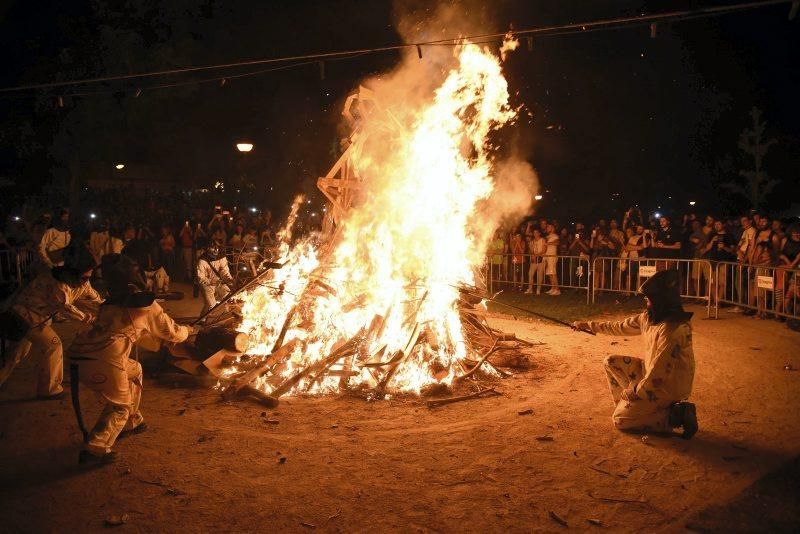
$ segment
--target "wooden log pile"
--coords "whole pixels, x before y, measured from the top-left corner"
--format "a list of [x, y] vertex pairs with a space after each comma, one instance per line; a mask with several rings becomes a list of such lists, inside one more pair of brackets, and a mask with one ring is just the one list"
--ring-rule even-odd
[[[469, 391], [474, 393], [451, 398], [455, 401], [486, 397], [485, 393], [500, 394], [490, 385], [493, 381], [511, 374], [493, 363], [493, 359], [511, 354], [528, 360], [523, 353], [532, 343], [491, 327], [486, 320], [486, 311], [481, 303], [485, 294], [475, 286], [460, 286], [458, 308], [465, 338], [471, 358], [457, 361], [456, 377], [450, 386], [438, 387], [435, 381], [448, 375], [449, 369], [437, 369], [435, 364], [439, 341], [432, 329], [415, 319], [427, 296], [427, 291], [406, 306], [406, 326], [410, 334], [404, 347], [387, 355], [386, 344], [374, 349], [375, 342], [381, 339], [391, 308], [376, 316], [349, 339], [340, 339], [326, 356], [299, 368], [291, 364], [292, 355], [303, 351], [306, 343], [295, 338], [285, 340], [291, 324], [304, 325], [304, 303], [302, 298], [288, 313], [270, 354], [266, 356], [249, 358], [247, 362], [237, 362], [235, 372], [226, 374], [222, 381], [222, 397], [229, 400], [243, 394], [257, 397], [266, 404], [277, 404], [279, 398], [288, 393], [310, 393], [325, 377], [338, 377], [339, 391], [364, 392], [371, 398], [381, 398], [386, 395], [393, 378], [407, 360], [415, 353], [429, 364], [434, 385], [423, 390], [423, 394], [438, 394]], [[376, 386], [369, 388], [351, 388], [351, 378], [367, 370]], [[333, 294], [336, 289], [319, 280], [307, 293], [313, 298], [325, 293]], [[364, 305], [363, 296], [346, 305], [351, 309]], [[431, 407], [446, 403], [433, 402]]]

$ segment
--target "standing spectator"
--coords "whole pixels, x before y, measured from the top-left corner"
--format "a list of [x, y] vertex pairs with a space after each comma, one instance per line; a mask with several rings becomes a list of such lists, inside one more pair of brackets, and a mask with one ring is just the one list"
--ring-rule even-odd
[[537, 285], [536, 294], [541, 294], [542, 283], [544, 276], [544, 259], [543, 257], [546, 252], [547, 244], [541, 232], [538, 228], [532, 228], [533, 237], [529, 242], [529, 252], [531, 255], [531, 262], [528, 279], [528, 288], [525, 293], [532, 295], [533, 291], [534, 277]]
[[595, 287], [604, 288], [610, 288], [611, 284], [612, 262], [607, 258], [613, 258], [617, 256], [618, 252], [615, 248], [614, 242], [608, 238], [606, 230], [604, 226], [598, 226], [592, 233], [591, 247], [592, 251], [592, 266], [596, 269], [597, 264], [596, 259], [601, 257], [600, 268], [594, 272], [594, 281]]
[[522, 234], [518, 228], [516, 228], [512, 236], [510, 245], [512, 257], [512, 278], [515, 289], [520, 290], [523, 288], [523, 265], [525, 250], [525, 243], [523, 239]]
[[[680, 234], [672, 227], [670, 219], [666, 216], [662, 216], [659, 221], [660, 227], [656, 234], [654, 246], [656, 257], [667, 260], [675, 260], [680, 257], [681, 241]], [[674, 261], [661, 262], [660, 270], [674, 268], [675, 264]]]
[[609, 226], [608, 237], [614, 242], [616, 251], [622, 251], [626, 240], [625, 234], [619, 228], [618, 223], [616, 219], [610, 219]]
[[[701, 225], [700, 220], [694, 219], [691, 222], [691, 234], [689, 235], [687, 247], [687, 257], [697, 260], [701, 259], [706, 245], [711, 236], [711, 229]], [[704, 279], [707, 283], [710, 279], [710, 274], [707, 270], [707, 265], [699, 261], [695, 261], [690, 264], [689, 273], [690, 283], [689, 290], [690, 294], [702, 296], [702, 286], [701, 281]]]
[[755, 244], [756, 230], [753, 226], [750, 218], [746, 216], [740, 217], [741, 229], [741, 236], [738, 243], [737, 252], [737, 260], [741, 263], [748, 263], [751, 258]]
[[[588, 276], [590, 261], [591, 249], [589, 244], [586, 239], [582, 224], [580, 224], [581, 229], [576, 231], [575, 238], [570, 244], [568, 255], [570, 256], [569, 265], [570, 281], [573, 275], [577, 277], [579, 282], [584, 275]], [[586, 269], [584, 269], [583, 261], [586, 261]]]
[[725, 227], [720, 220], [714, 222], [714, 229], [710, 238], [703, 247], [700, 257], [707, 260], [711, 263], [711, 274], [713, 281], [713, 287], [711, 291], [710, 298], [713, 305], [719, 298], [720, 292], [724, 297], [727, 286], [727, 268], [718, 269], [719, 262], [731, 262], [735, 260], [736, 243], [732, 236], [728, 234]]
[[[626, 242], [620, 256], [622, 258], [620, 262], [620, 269], [623, 273], [627, 271], [627, 277], [624, 285], [625, 289], [635, 292], [638, 288], [639, 254], [643, 248], [643, 235], [634, 230], [634, 228], [629, 226], [625, 229]], [[628, 261], [625, 261], [626, 257]]]
[[[747, 216], [740, 217], [740, 227], [741, 231], [737, 246], [736, 259], [738, 263], [743, 265], [751, 263], [755, 247], [756, 230], [753, 226], [751, 219]], [[740, 267], [734, 271], [734, 279], [732, 282], [735, 293], [735, 297], [741, 302], [750, 302], [749, 293], [751, 273], [749, 268]], [[736, 306], [727, 311], [734, 313], [742, 313], [746, 310], [739, 306]]]
[[229, 246], [236, 252], [240, 252], [243, 247], [244, 231], [244, 225], [240, 222], [235, 225], [234, 231], [231, 236], [228, 242]]
[[547, 228], [545, 262], [545, 274], [549, 278], [551, 285], [551, 289], [545, 293], [556, 296], [561, 294], [558, 285], [556, 265], [558, 260], [557, 255], [558, 251], [559, 237], [553, 224], [549, 224]]
[[71, 241], [71, 236], [69, 224], [70, 213], [68, 209], [63, 208], [58, 211], [57, 216], [52, 227], [45, 230], [38, 244], [38, 251], [41, 264], [47, 269], [64, 265], [64, 252]]
[[[196, 251], [195, 236], [192, 231], [189, 220], [187, 219], [179, 234], [179, 238], [181, 246], [181, 253], [183, 262], [183, 266], [186, 277], [186, 281], [192, 280], [193, 275], [194, 251]], [[199, 224], [197, 229], [200, 229]]]
[[91, 252], [95, 259], [96, 263], [100, 263], [102, 257], [111, 253], [111, 239], [108, 222], [104, 221], [105, 222], [98, 223], [97, 227], [90, 233], [89, 240], [89, 247]]
[[169, 276], [173, 278], [175, 269], [176, 257], [175, 252], [176, 242], [170, 227], [167, 225], [161, 226], [161, 237], [159, 241], [159, 248], [161, 259], [161, 263]]
[[505, 277], [503, 273], [504, 256], [507, 251], [505, 241], [502, 236], [502, 230], [496, 230], [493, 238], [489, 246], [489, 253], [490, 275], [489, 286], [491, 291], [494, 284], [504, 281]]
[[787, 237], [782, 223], [779, 219], [773, 219], [771, 223], [771, 228], [773, 232], [777, 235], [781, 244], [782, 245], [786, 237]]
[[783, 281], [783, 287], [788, 287], [783, 298], [781, 299], [781, 306], [778, 312], [784, 312], [797, 313], [796, 305], [800, 294], [798, 294], [798, 276], [796, 272], [789, 275], [788, 270], [796, 270], [800, 264], [800, 224], [796, 223], [789, 227], [788, 232], [788, 236], [782, 248], [779, 258], [781, 267], [778, 272]]

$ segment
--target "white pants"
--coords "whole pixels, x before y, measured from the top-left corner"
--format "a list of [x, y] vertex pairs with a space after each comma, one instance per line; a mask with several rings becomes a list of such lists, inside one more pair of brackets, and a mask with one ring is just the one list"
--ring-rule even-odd
[[545, 264], [542, 258], [533, 258], [529, 268], [529, 290], [533, 291], [534, 279], [535, 278], [537, 286], [537, 293], [540, 293], [545, 273]]
[[615, 427], [620, 430], [649, 431], [667, 433], [672, 431], [669, 422], [670, 407], [674, 400], [659, 400], [654, 402], [647, 400], [641, 400], [627, 401], [621, 398], [622, 392], [632, 383], [639, 383], [644, 376], [644, 365], [642, 359], [628, 356], [613, 355], [607, 357], [604, 364], [611, 393], [616, 406], [612, 419]]
[[203, 299], [203, 307], [200, 313], [201, 316], [216, 305], [219, 299], [224, 298], [230, 291], [229, 286], [222, 284], [218, 284], [213, 286], [205, 285], [201, 285], [200, 287]]
[[63, 391], [62, 383], [63, 379], [63, 348], [60, 338], [50, 325], [43, 325], [29, 330], [25, 337], [21, 340], [7, 352], [5, 364], [0, 371], [0, 386], [8, 379], [15, 367], [32, 352], [37, 359], [37, 396], [49, 396], [58, 394]]
[[160, 268], [154, 271], [145, 271], [147, 282], [147, 289], [159, 293], [167, 292], [169, 289], [170, 278], [162, 266]]
[[143, 423], [143, 417], [139, 409], [142, 391], [142, 368], [138, 361], [128, 360], [124, 371], [105, 362], [94, 360], [78, 360], [79, 368], [80, 382], [103, 398], [105, 405], [97, 421], [91, 431], [86, 448], [90, 453], [100, 456], [110, 452], [120, 433], [137, 427]]

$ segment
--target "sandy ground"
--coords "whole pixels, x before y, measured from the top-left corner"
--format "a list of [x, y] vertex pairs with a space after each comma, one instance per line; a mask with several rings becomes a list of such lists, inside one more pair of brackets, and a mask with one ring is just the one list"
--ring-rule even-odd
[[[800, 448], [800, 373], [784, 370], [786, 364], [800, 369], [800, 335], [777, 323], [728, 314], [719, 320], [706, 320], [698, 307], [694, 322], [697, 371], [693, 400], [697, 403], [701, 430], [691, 442], [669, 437], [627, 435], [614, 430], [609, 419], [613, 408], [600, 362], [609, 353], [637, 355], [642, 345], [637, 338], [591, 337], [548, 324], [495, 317], [490, 322], [523, 338], [544, 343], [532, 350], [533, 369], [497, 383], [502, 396], [429, 409], [419, 400], [366, 401], [348, 396], [286, 399], [273, 411], [247, 401], [222, 404], [214, 391], [164, 388], [147, 378], [143, 409], [151, 430], [119, 442], [120, 461], [116, 465], [87, 470], [75, 464], [81, 441], [69, 401], [34, 402], [34, 365], [26, 361], [0, 393], [0, 532], [93, 531], [103, 529], [106, 518], [128, 514], [123, 531], [183, 531], [521, 532], [596, 529], [589, 519], [616, 531], [664, 531], [799, 528], [798, 492], [771, 491], [778, 496], [763, 506], [757, 496], [770, 494], [774, 471], [796, 473]], [[93, 423], [99, 407], [88, 393], [83, 398], [85, 417]], [[179, 316], [199, 302], [167, 303]], [[730, 509], [743, 510], [742, 501], [757, 509], [740, 521]]]

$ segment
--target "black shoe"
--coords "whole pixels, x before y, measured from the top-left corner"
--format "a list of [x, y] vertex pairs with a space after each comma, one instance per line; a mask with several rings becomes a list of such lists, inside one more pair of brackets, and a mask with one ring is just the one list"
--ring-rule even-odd
[[116, 452], [112, 451], [99, 456], [93, 454], [87, 450], [82, 450], [79, 454], [78, 463], [83, 465], [86, 464], [103, 465], [113, 463], [118, 459], [118, 455]]
[[699, 428], [696, 415], [696, 408], [694, 404], [689, 402], [679, 402], [672, 405], [670, 412], [669, 421], [670, 425], [674, 428], [679, 427], [683, 427], [683, 432], [681, 438], [686, 440], [690, 439], [695, 435]]
[[62, 392], [52, 395], [37, 395], [37, 400], [60, 400], [66, 397], [66, 393], [67, 392], [63, 391]]
[[126, 437], [138, 434], [145, 432], [148, 428], [147, 422], [142, 422], [137, 426], [131, 429], [122, 431], [119, 435], [117, 439], [122, 439]]

